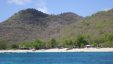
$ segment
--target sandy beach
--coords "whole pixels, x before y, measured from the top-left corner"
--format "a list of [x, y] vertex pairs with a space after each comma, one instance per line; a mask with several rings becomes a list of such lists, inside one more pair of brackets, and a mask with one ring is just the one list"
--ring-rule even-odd
[[82, 49], [76, 48], [67, 50], [67, 48], [60, 49], [56, 48], [52, 49], [48, 49], [34, 50], [0, 50], [0, 53], [5, 53], [9, 52], [14, 53], [21, 53], [34, 52], [113, 52], [113, 48], [80, 48]]

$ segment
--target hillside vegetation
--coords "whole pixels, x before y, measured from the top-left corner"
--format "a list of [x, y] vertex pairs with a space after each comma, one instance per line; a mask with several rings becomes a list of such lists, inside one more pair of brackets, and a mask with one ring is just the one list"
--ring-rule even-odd
[[[1, 23], [0, 24], [0, 49], [5, 49], [4, 47], [10, 48], [12, 47], [13, 48], [19, 47], [19, 45], [21, 46], [35, 48], [39, 48], [37, 49], [43, 48], [47, 48], [62, 47], [66, 47], [70, 48], [77, 47], [81, 47], [79, 48], [86, 46], [84, 45], [90, 44], [97, 47], [113, 47], [113, 9], [112, 9], [108, 11], [101, 11], [91, 15], [92, 16], [85, 17], [85, 18], [78, 15], [74, 13], [70, 12], [64, 13], [57, 15], [52, 15], [46, 14], [34, 9], [24, 9], [26, 10], [22, 10], [15, 14], [5, 21]], [[3, 47], [1, 46], [5, 46]]]

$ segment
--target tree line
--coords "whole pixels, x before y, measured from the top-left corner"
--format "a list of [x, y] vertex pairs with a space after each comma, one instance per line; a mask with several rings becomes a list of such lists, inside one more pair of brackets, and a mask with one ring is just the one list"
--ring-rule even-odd
[[95, 47], [113, 47], [113, 34], [108, 33], [110, 34], [104, 35], [105, 37], [102, 36], [101, 38], [96, 38], [93, 40], [91, 40], [87, 38], [84, 37], [86, 36], [80, 35], [76, 38], [72, 40], [71, 39], [69, 40], [64, 40], [64, 42], [60, 42], [53, 38], [49, 41], [45, 41], [40, 39], [37, 39], [31, 42], [26, 42], [16, 43], [8, 45], [7, 46], [8, 43], [4, 41], [0, 41], [0, 49], [17, 49], [22, 48], [37, 49], [43, 49], [58, 48], [84, 48], [86, 44], [87, 45], [91, 45]]
[[[83, 38], [85, 37], [81, 36], [79, 38], [78, 37], [76, 41], [69, 40], [65, 40], [65, 42], [61, 43], [56, 40], [57, 39], [52, 38], [50, 41], [46, 42], [40, 39], [37, 39], [31, 42], [23, 42], [16, 44], [11, 44], [10, 47], [9, 45], [10, 49], [14, 49], [25, 48], [29, 48], [34, 49], [32, 48], [39, 49], [44, 49], [57, 48], [65, 48], [63, 47], [68, 48], [80, 47], [79, 48], [83, 47], [87, 44], [89, 43]], [[4, 44], [2, 40], [0, 43], [0, 49], [7, 49], [8, 48], [7, 44], [5, 42]]]

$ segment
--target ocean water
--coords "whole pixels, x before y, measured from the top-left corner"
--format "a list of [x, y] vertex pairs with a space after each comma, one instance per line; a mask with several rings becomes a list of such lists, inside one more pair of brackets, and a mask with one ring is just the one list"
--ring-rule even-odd
[[58, 52], [50, 52], [52, 53], [48, 52], [44, 52], [46, 53], [0, 53], [0, 64], [113, 64], [113, 52], [60, 52], [62, 53]]

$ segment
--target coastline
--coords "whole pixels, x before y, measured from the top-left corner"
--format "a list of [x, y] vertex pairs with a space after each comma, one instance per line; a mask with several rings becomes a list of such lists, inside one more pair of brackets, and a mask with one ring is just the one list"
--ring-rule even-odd
[[67, 50], [69, 48], [63, 48], [61, 49], [55, 48], [53, 49], [47, 49], [33, 50], [0, 50], [0, 53], [22, 53], [35, 52], [113, 52], [113, 48], [82, 48], [78, 49], [80, 48], [75, 48]]

